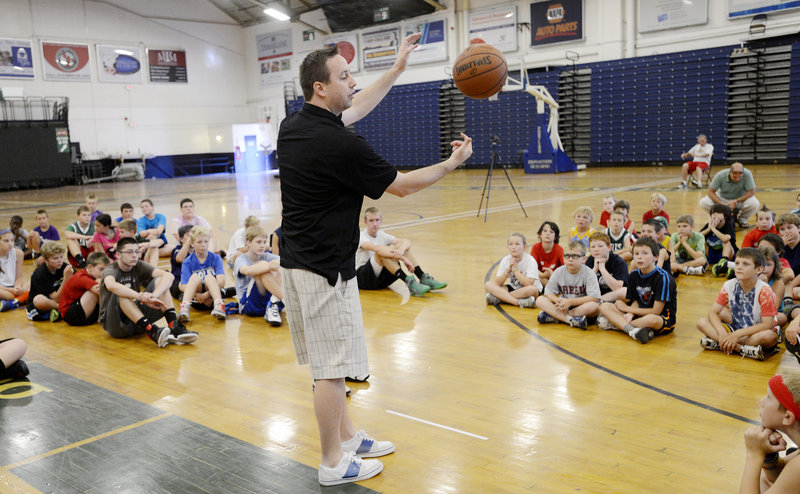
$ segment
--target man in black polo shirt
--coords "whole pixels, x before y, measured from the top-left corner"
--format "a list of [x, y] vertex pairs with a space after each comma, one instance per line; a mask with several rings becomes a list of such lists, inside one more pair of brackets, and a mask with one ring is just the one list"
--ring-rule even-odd
[[278, 140], [278, 154], [281, 173], [282, 214], [281, 263], [288, 321], [299, 364], [309, 363], [315, 384], [314, 402], [322, 448], [319, 481], [323, 486], [363, 480], [378, 474], [384, 468], [380, 460], [361, 460], [391, 453], [395, 448], [391, 442], [375, 440], [353, 426], [347, 410], [344, 377], [350, 375], [365, 375], [369, 373], [355, 267], [355, 255], [359, 239], [359, 218], [364, 195], [376, 200], [386, 191], [398, 196], [404, 196], [427, 187], [463, 163], [472, 153], [471, 139], [462, 134], [463, 140], [452, 142], [453, 152], [447, 161], [406, 173], [400, 173], [369, 146], [364, 139], [345, 128], [365, 116], [380, 102], [403, 71], [420, 35], [416, 33], [406, 38], [400, 46], [395, 64], [374, 83], [355, 95], [356, 82], [350, 74], [347, 62], [333, 47], [315, 51], [306, 57], [300, 66], [300, 82], [306, 102], [300, 111], [288, 116], [281, 124]]

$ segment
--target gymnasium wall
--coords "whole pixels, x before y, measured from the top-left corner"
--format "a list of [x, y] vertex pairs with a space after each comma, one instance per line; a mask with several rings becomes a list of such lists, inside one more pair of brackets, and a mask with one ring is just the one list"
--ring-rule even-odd
[[[71, 139], [79, 142], [88, 159], [112, 156], [168, 155], [198, 153], [231, 152], [231, 124], [251, 121], [246, 105], [245, 64], [241, 27], [210, 4], [202, 0], [182, 1], [162, 0], [175, 6], [175, 18], [212, 18], [216, 22], [192, 22], [155, 18], [146, 18], [101, 0], [0, 0], [0, 36], [33, 40], [35, 79], [29, 80], [0, 78], [0, 87], [22, 87], [26, 96], [67, 96], [70, 102], [69, 123]], [[98, 82], [95, 43], [186, 50], [188, 84], [115, 84]], [[43, 81], [40, 40], [90, 43], [93, 82]]]

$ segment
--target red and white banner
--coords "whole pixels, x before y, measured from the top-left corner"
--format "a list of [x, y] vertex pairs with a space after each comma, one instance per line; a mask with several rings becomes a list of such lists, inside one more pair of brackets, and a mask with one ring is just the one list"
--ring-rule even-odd
[[147, 48], [148, 57], [150, 82], [183, 83], [188, 83], [186, 52], [183, 50], [167, 50], [151, 49]]
[[91, 82], [90, 50], [88, 44], [63, 43], [42, 41], [43, 70], [44, 80], [68, 81]]

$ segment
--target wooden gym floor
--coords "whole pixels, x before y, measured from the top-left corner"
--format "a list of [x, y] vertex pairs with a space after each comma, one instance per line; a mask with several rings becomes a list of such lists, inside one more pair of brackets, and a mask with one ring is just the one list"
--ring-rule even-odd
[[[537, 310], [485, 306], [483, 282], [506, 251], [505, 237], [518, 230], [533, 243], [541, 221], [552, 218], [568, 233], [575, 207], [589, 204], [599, 219], [603, 197], [611, 192], [633, 204], [631, 216], [638, 226], [652, 191], [664, 191], [671, 218], [691, 212], [699, 227], [707, 220], [697, 204], [704, 192], [676, 190], [679, 168], [601, 168], [553, 176], [509, 171], [529, 217], [525, 218], [502, 172], [494, 173], [487, 222], [476, 214], [486, 170], [459, 170], [427, 190], [403, 200], [390, 195], [364, 204], [381, 207], [387, 231], [410, 240], [423, 269], [450, 283], [446, 290], [413, 299], [401, 288], [361, 293], [371, 366], [369, 383], [351, 385], [350, 412], [357, 426], [396, 443], [398, 452], [384, 458], [385, 471], [374, 479], [338, 490], [402, 493], [527, 492], [729, 492], [737, 490], [743, 461], [742, 432], [756, 419], [767, 380], [781, 366], [798, 365], [785, 351], [762, 362], [701, 350], [695, 322], [706, 313], [723, 281], [711, 277], [680, 277], [676, 333], [642, 345], [619, 333], [536, 324]], [[0, 492], [329, 492], [315, 483], [319, 448], [308, 368], [297, 366], [286, 324], [273, 329], [261, 319], [232, 316], [224, 323], [194, 311], [192, 328], [202, 334], [196, 345], [158, 347], [146, 339], [113, 340], [98, 326], [72, 328], [63, 323], [28, 322], [22, 309], [1, 315], [0, 338], [19, 337], [27, 341], [31, 383], [0, 384]], [[198, 213], [210, 221], [223, 248], [247, 215], [257, 215], [267, 230], [280, 222], [279, 180], [271, 176], [212, 176], [0, 193], [3, 223], [13, 214], [23, 215], [26, 229], [35, 226], [35, 209], [45, 207], [61, 233], [89, 191], [98, 194], [100, 209], [117, 217], [120, 202], [137, 203], [148, 196], [169, 221], [178, 214], [180, 198], [192, 197]], [[754, 166], [759, 199], [780, 214], [793, 207], [800, 166]]]

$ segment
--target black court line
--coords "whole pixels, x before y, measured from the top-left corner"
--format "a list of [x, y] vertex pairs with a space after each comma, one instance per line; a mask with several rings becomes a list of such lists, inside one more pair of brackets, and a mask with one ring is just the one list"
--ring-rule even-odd
[[[606, 373], [644, 388], [688, 404], [744, 422], [754, 425], [760, 425], [760, 422], [739, 415], [689, 398], [666, 390], [644, 382], [611, 369], [603, 365], [581, 356], [559, 345], [535, 332], [517, 320], [509, 314], [498, 303], [495, 307], [502, 315], [512, 323], [530, 335], [554, 349], [572, 358]], [[499, 263], [499, 260], [490, 269], [486, 274], [485, 281], [487, 281]]]

